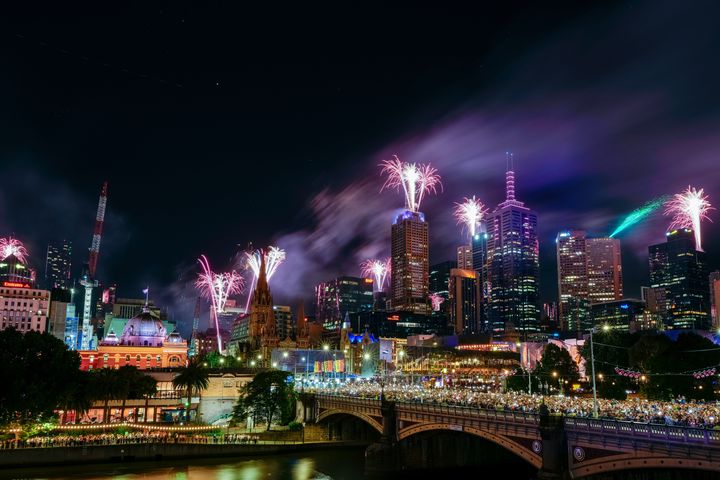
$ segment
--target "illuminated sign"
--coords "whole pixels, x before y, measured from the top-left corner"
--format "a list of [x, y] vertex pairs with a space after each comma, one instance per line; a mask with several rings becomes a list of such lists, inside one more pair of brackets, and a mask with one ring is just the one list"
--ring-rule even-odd
[[399, 315], [392, 315], [387, 317], [387, 320], [392, 321], [399, 321], [400, 319]]
[[15, 282], [8, 282], [6, 281], [2, 283], [4, 287], [25, 288], [31, 288], [30, 284], [25, 283]]
[[373, 280], [369, 278], [365, 278], [364, 280], [366, 284], [370, 284], [373, 283]]

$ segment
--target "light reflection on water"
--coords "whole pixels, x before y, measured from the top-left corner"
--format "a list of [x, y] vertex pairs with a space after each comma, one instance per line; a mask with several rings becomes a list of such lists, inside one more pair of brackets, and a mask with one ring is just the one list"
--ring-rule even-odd
[[309, 480], [363, 480], [363, 450], [340, 450], [293, 455], [282, 455], [244, 459], [182, 460], [151, 463], [135, 463], [112, 465], [92, 465], [61, 467], [54, 467], [8, 471], [0, 471], [0, 479], [11, 478], [18, 478], [40, 480], [105, 480], [109, 479], [128, 480]]

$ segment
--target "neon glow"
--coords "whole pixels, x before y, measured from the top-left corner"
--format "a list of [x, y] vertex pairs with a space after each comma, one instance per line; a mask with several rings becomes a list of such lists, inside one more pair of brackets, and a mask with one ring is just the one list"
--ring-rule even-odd
[[21, 263], [26, 264], [28, 253], [22, 242], [12, 237], [8, 237], [6, 238], [0, 238], [0, 261], [4, 260], [13, 254]]
[[648, 218], [651, 215], [658, 209], [669, 199], [666, 195], [648, 202], [633, 211], [625, 217], [620, 225], [618, 225], [610, 236], [611, 238], [627, 229], [634, 226]]
[[229, 296], [241, 292], [244, 282], [244, 278], [234, 271], [223, 273], [217, 273], [213, 272], [205, 255], [201, 255], [198, 260], [202, 269], [195, 284], [202, 296], [210, 300], [211, 304], [211, 314], [213, 318], [217, 335], [218, 349], [219, 352], [223, 352], [221, 336], [218, 319], [218, 313], [224, 312], [225, 305]]
[[437, 294], [434, 293], [429, 295], [430, 301], [431, 299], [432, 310], [435, 311], [439, 311], [441, 307], [442, 303], [444, 303], [445, 299], [445, 298]]
[[418, 212], [422, 201], [425, 195], [430, 192], [436, 193], [438, 185], [442, 190], [442, 184], [436, 169], [427, 164], [419, 164], [402, 162], [395, 154], [393, 160], [383, 160], [380, 165], [382, 167], [381, 174], [387, 174], [387, 179], [381, 189], [390, 188], [402, 189], [405, 197], [405, 208], [413, 212]]
[[[265, 253], [266, 273], [266, 278], [269, 284], [271, 278], [286, 258], [286, 252], [282, 249], [278, 247], [270, 246]], [[261, 260], [261, 256], [264, 250], [257, 250], [252, 252], [245, 252], [246, 264], [246, 268], [252, 270], [253, 276], [247, 298], [246, 306], [245, 310], [248, 311], [250, 301], [259, 275]]]
[[697, 190], [693, 187], [689, 186], [686, 190], [681, 193], [673, 195], [665, 204], [665, 215], [672, 215], [673, 218], [668, 230], [683, 228], [692, 228], [694, 232], [696, 243], [696, 249], [703, 252], [701, 241], [701, 224], [702, 220], [710, 220], [708, 212], [714, 209], [708, 201], [708, 196], [704, 194], [703, 188]]
[[361, 275], [374, 278], [377, 291], [383, 291], [387, 279], [391, 271], [391, 260], [389, 257], [384, 260], [371, 259], [364, 261], [361, 265]]
[[480, 200], [479, 200], [474, 196], [470, 198], [465, 197], [462, 203], [456, 203], [453, 212], [458, 224], [463, 224], [469, 233], [471, 238], [475, 236], [477, 228], [484, 216], [488, 211]]

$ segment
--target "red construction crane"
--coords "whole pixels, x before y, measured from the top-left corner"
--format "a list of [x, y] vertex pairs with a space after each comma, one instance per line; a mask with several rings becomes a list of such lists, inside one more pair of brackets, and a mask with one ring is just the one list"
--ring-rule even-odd
[[108, 191], [108, 182], [104, 181], [99, 199], [93, 236], [91, 246], [89, 250], [89, 259], [88, 263], [89, 267], [89, 276], [94, 279], [96, 270], [103, 228], [105, 212], [106, 208]]

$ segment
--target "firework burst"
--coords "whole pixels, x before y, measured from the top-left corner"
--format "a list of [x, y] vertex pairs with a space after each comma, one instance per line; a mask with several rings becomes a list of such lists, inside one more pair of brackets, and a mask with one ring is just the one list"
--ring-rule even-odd
[[212, 308], [211, 312], [214, 322], [217, 335], [218, 351], [223, 352], [220, 330], [218, 320], [218, 314], [223, 312], [229, 296], [234, 294], [241, 293], [244, 282], [244, 278], [235, 271], [220, 273], [213, 272], [205, 255], [201, 255], [198, 261], [201, 265], [202, 271], [199, 275], [195, 283], [202, 296], [210, 300]]
[[374, 278], [375, 284], [377, 291], [382, 291], [385, 285], [386, 280], [391, 271], [391, 258], [386, 258], [385, 260], [370, 259], [361, 263], [361, 274], [366, 277]]
[[429, 299], [431, 300], [432, 310], [435, 311], [439, 311], [441, 307], [442, 303], [444, 303], [445, 299], [445, 298], [437, 294], [434, 293], [429, 295]]
[[697, 190], [693, 187], [689, 186], [686, 190], [681, 193], [673, 195], [665, 204], [665, 210], [664, 214], [674, 216], [668, 229], [683, 228], [692, 228], [694, 232], [696, 243], [696, 249], [702, 252], [701, 237], [701, 224], [702, 220], [710, 220], [708, 213], [710, 210], [714, 209], [708, 201], [708, 196], [704, 194], [703, 188]]
[[28, 253], [22, 242], [12, 237], [0, 238], [0, 260], [4, 260], [13, 254], [21, 263], [26, 264]]
[[261, 255], [265, 254], [266, 272], [266, 278], [268, 282], [286, 258], [286, 252], [282, 249], [278, 247], [270, 246], [267, 251], [257, 250], [250, 252], [245, 252], [245, 267], [251, 271], [253, 275], [250, 288], [248, 292], [246, 307], [246, 312], [248, 311], [251, 298], [253, 294], [254, 286], [256, 285], [259, 274], [261, 262]]
[[415, 212], [419, 211], [420, 206], [425, 195], [430, 192], [436, 193], [439, 186], [442, 190], [441, 180], [436, 169], [427, 164], [419, 164], [402, 162], [395, 154], [393, 160], [383, 160], [380, 165], [382, 167], [381, 174], [386, 174], [387, 178], [381, 190], [388, 188], [402, 189], [405, 197], [405, 207], [410, 211]]
[[456, 203], [453, 212], [458, 224], [462, 224], [466, 228], [472, 238], [475, 235], [477, 228], [484, 216], [488, 212], [483, 203], [474, 196], [470, 198], [465, 197], [463, 203]]

